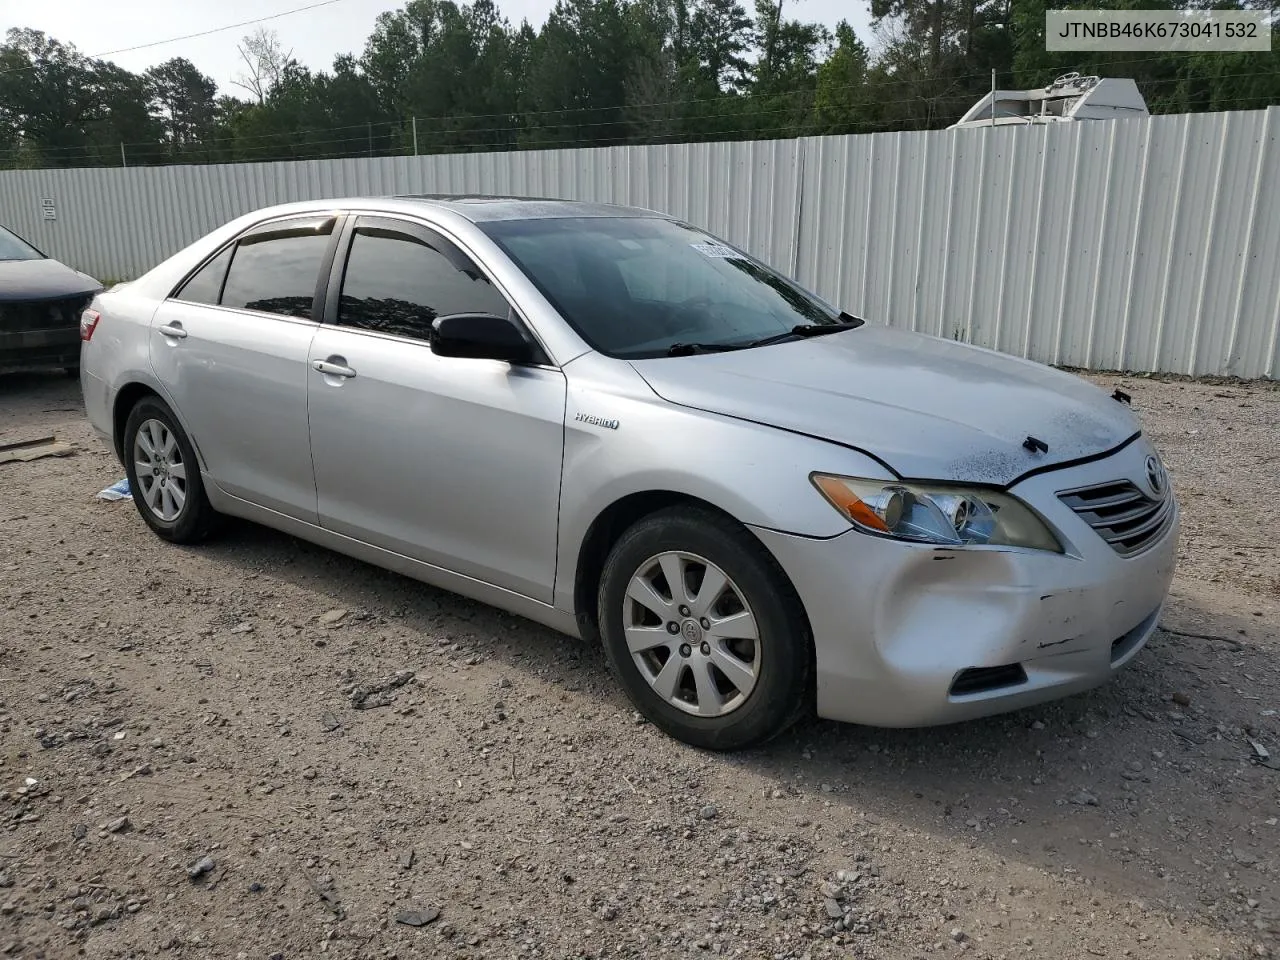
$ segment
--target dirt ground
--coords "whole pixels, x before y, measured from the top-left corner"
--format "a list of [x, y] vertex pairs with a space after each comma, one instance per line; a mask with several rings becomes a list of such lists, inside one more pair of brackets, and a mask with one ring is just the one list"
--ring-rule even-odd
[[1280, 390], [1255, 386], [1098, 377], [1129, 392], [1169, 463], [1186, 516], [1179, 572], [1161, 631], [1130, 669], [1102, 689], [1039, 709], [941, 729], [893, 732], [811, 721], [764, 749], [728, 757], [694, 751], [641, 724], [609, 676], [602, 653], [523, 621], [261, 528], [239, 523], [202, 548], [171, 547], [149, 533], [131, 505], [93, 499], [123, 471], [87, 429], [75, 384], [57, 376], [0, 377], [0, 440], [52, 433], [78, 444], [72, 457], [0, 465], [0, 957], [585, 957], [908, 958], [1247, 957], [1280, 955]]

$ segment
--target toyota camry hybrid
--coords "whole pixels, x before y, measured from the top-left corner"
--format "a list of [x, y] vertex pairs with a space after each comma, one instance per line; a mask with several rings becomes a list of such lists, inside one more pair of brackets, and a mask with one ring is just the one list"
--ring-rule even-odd
[[187, 544], [208, 536], [224, 514], [250, 519], [602, 644], [620, 683], [642, 714], [671, 735], [709, 749], [742, 748], [776, 735], [804, 713], [876, 726], [925, 726], [1011, 710], [1091, 688], [1131, 661], [1156, 627], [1173, 572], [1180, 519], [1166, 471], [1127, 403], [1070, 374], [972, 346], [863, 323], [708, 233], [649, 210], [525, 198], [407, 198], [304, 202], [257, 211], [220, 228], [134, 281], [98, 295], [82, 317], [81, 377], [88, 417], [123, 462], [141, 518], [164, 539]]

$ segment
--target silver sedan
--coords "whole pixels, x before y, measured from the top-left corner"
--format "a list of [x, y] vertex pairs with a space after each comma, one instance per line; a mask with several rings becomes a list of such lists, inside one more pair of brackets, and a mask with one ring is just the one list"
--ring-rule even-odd
[[1125, 401], [1066, 373], [978, 348], [862, 323], [713, 235], [649, 211], [565, 201], [407, 198], [309, 202], [262, 210], [229, 223], [132, 282], [100, 294], [82, 317], [82, 380], [88, 417], [124, 463], [141, 518], [162, 538], [187, 544], [207, 537], [227, 514], [252, 520], [603, 644], [621, 686], [644, 715], [670, 734], [701, 747], [733, 750], [767, 740], [809, 711], [838, 720], [888, 726], [928, 725], [1004, 711], [1091, 688], [1131, 660], [1154, 629], [1174, 571], [1179, 515], [1164, 468]]

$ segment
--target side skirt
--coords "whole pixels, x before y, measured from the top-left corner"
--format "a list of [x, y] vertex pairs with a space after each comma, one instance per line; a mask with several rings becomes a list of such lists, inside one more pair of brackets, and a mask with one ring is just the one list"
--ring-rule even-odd
[[255, 504], [229, 494], [211, 482], [206, 482], [206, 491], [215, 510], [269, 527], [384, 569], [390, 570], [439, 588], [529, 619], [562, 633], [580, 638], [577, 622], [572, 614], [515, 592], [351, 538]]

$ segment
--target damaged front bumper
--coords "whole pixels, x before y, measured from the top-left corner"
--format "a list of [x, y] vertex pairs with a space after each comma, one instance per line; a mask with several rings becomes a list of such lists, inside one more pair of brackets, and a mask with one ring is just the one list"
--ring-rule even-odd
[[1065, 554], [1000, 547], [943, 548], [878, 538], [851, 531], [829, 539], [805, 538], [757, 528], [753, 530], [787, 572], [805, 607], [815, 641], [818, 715], [835, 720], [890, 727], [929, 726], [1017, 709], [1095, 687], [1131, 661], [1155, 629], [1173, 575], [1179, 531], [1178, 507], [1172, 502], [1159, 535], [1133, 556], [1123, 557], [1058, 497], [1059, 492], [1143, 476], [1150, 446], [1141, 439], [1106, 459], [1037, 475], [1014, 486], [1010, 491], [1031, 505], [1052, 525], [1067, 549]]

